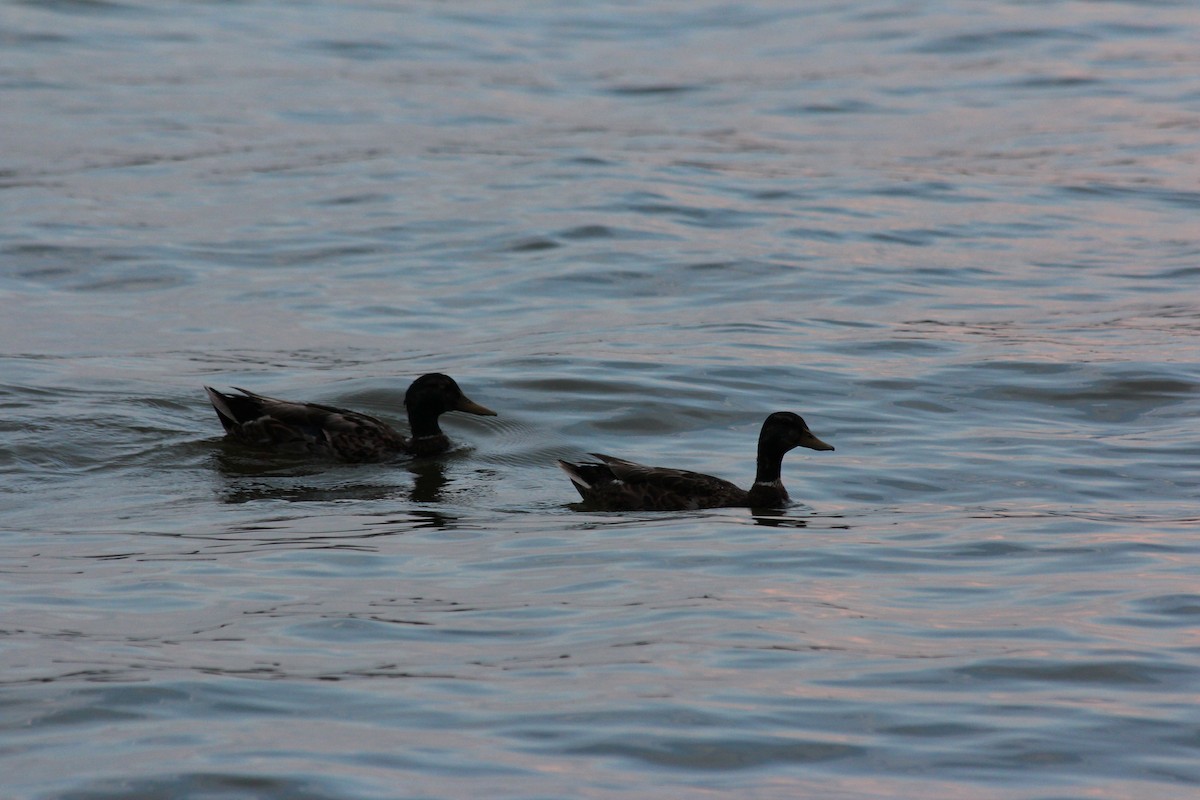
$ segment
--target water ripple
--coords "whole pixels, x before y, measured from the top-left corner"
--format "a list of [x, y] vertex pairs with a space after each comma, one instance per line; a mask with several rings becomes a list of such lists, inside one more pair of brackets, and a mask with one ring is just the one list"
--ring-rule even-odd
[[[1194, 718], [1200, 465], [1195, 236], [1196, 14], [1175, 2], [950, 4], [600, 3], [587, 4], [159, 3], [62, 0], [5, 5], [0, 353], [0, 573], [0, 772], [6, 799], [228, 796], [323, 798], [460, 797], [979, 797], [1191, 797], [1200, 783]], [[367, 411], [405, 427], [404, 386], [430, 370], [450, 373], [500, 417], [442, 416], [454, 447], [443, 457], [364, 465], [277, 458], [226, 442], [201, 386], [231, 385]], [[782, 475], [797, 503], [771, 512], [589, 513], [553, 461], [598, 451], [752, 482], [760, 422], [777, 409], [799, 411], [835, 453], [789, 452]]]

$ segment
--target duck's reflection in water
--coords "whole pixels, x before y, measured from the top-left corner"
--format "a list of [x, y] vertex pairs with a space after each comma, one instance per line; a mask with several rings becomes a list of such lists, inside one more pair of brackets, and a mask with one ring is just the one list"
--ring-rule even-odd
[[215, 472], [222, 478], [217, 487], [217, 493], [225, 503], [244, 503], [259, 500], [283, 500], [297, 502], [321, 502], [341, 500], [383, 500], [407, 496], [412, 502], [435, 503], [443, 501], [448, 480], [444, 463], [428, 459], [381, 465], [314, 464], [309, 460], [276, 456], [266, 457], [234, 445], [224, 445], [213, 457]]

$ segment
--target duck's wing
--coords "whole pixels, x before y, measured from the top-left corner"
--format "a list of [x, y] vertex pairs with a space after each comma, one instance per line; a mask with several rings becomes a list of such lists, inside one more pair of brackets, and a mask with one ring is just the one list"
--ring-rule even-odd
[[248, 444], [285, 452], [310, 453], [332, 456], [349, 461], [371, 461], [383, 459], [405, 449], [407, 443], [404, 437], [376, 418], [359, 412], [315, 403], [300, 403], [262, 395], [237, 387], [241, 395], [225, 394], [206, 387], [214, 407], [226, 431], [233, 437]]
[[727, 506], [746, 505], [746, 492], [730, 482], [705, 474], [670, 468], [649, 466], [602, 454], [592, 453], [599, 463], [571, 465], [560, 462], [585, 500], [607, 510], [689, 510]]

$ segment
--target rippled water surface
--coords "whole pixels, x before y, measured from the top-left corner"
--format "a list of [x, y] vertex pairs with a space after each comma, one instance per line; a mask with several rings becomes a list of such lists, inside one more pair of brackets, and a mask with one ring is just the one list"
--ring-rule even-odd
[[[1191, 2], [865, 0], [851, 3], [199, 2], [0, 2], [0, 407], [0, 795], [7, 799], [260, 798], [1194, 798], [1200, 786], [1200, 414], [1200, 18]], [[424, 461], [348, 466], [263, 457], [226, 443], [201, 385], [234, 386], [365, 410], [403, 425], [402, 393], [416, 374], [445, 371], [500, 417], [446, 416], [453, 452]], [[783, 470], [796, 504], [783, 512], [589, 513], [553, 461], [599, 451], [751, 481], [757, 428], [774, 409], [797, 410], [836, 452], [794, 451]]]

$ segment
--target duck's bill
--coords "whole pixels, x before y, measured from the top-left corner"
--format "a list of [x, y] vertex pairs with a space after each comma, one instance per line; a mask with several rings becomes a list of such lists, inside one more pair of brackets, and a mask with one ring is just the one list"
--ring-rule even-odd
[[805, 432], [804, 436], [800, 442], [800, 446], [819, 451], [831, 451], [835, 450], [834, 446], [824, 442], [810, 432]]
[[455, 410], [482, 416], [497, 416], [497, 413], [471, 400], [464, 395], [455, 406]]

